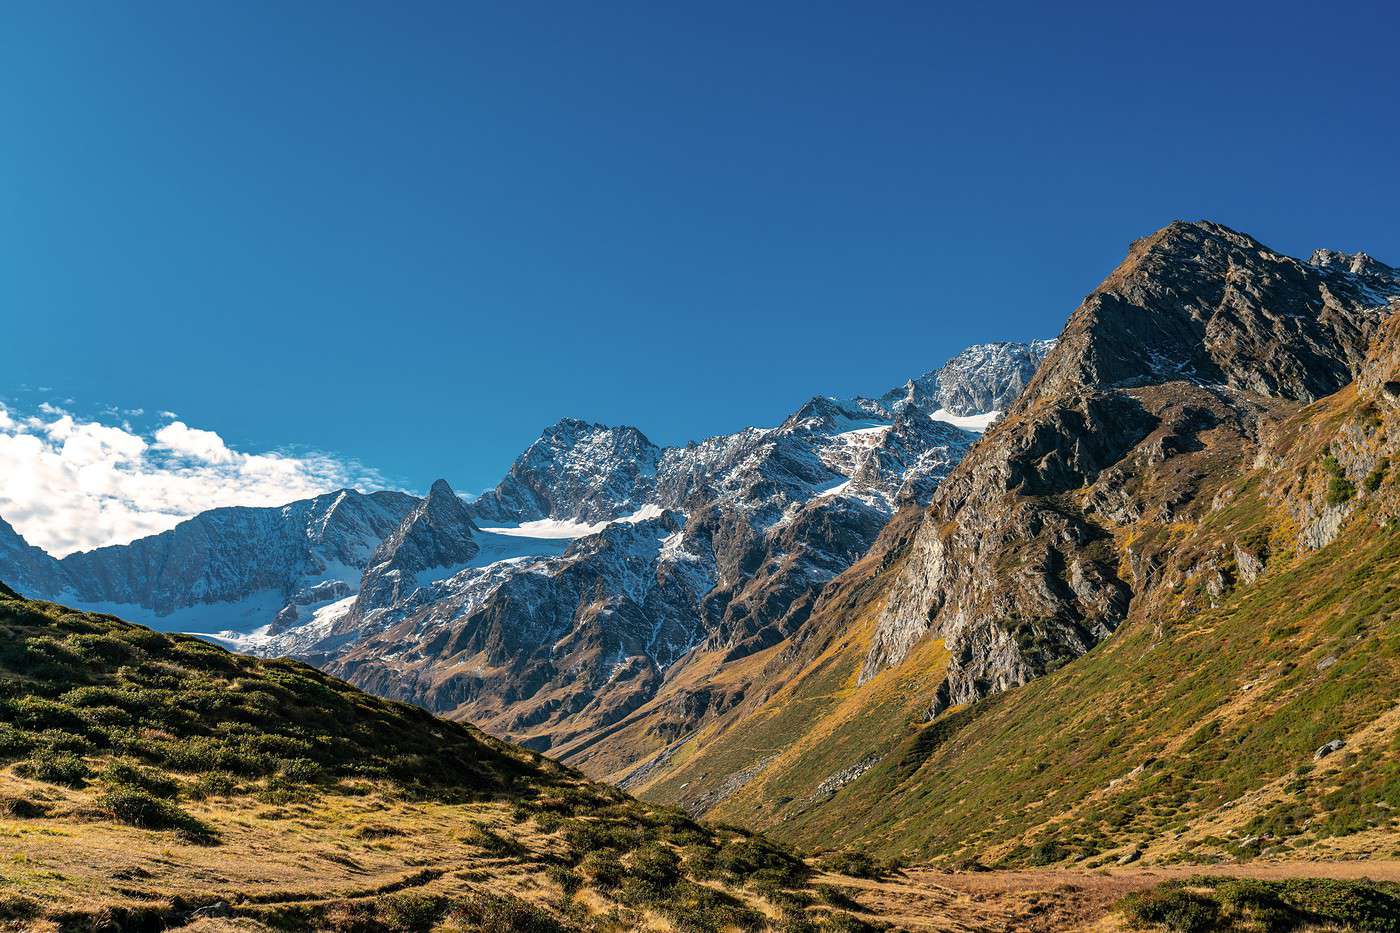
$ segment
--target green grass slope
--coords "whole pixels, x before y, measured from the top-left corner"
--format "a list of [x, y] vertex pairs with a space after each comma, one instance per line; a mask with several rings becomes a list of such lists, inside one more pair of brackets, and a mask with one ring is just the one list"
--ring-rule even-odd
[[861, 929], [866, 924], [823, 900], [805, 865], [772, 844], [743, 831], [703, 827], [674, 810], [643, 804], [543, 758], [409, 706], [374, 698], [300, 663], [242, 658], [193, 638], [160, 634], [115, 619], [21, 598], [0, 584], [0, 928], [70, 930], [218, 929], [418, 930]]

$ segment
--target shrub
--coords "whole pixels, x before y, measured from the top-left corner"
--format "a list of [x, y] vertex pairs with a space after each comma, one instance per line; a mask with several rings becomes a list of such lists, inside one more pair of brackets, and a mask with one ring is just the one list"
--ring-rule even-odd
[[1328, 477], [1326, 501], [1328, 505], [1335, 506], [1343, 504], [1355, 496], [1355, 487], [1347, 477], [1339, 462], [1330, 451], [1325, 451], [1322, 461], [1323, 468]]
[[1205, 933], [1218, 927], [1220, 906], [1209, 897], [1176, 887], [1162, 887], [1131, 895], [1123, 901], [1123, 907], [1128, 916], [1137, 923], [1157, 925], [1175, 933]]
[[398, 892], [377, 898], [375, 912], [378, 920], [394, 933], [424, 933], [432, 929], [445, 912], [447, 905], [446, 899], [418, 892]]
[[876, 880], [886, 877], [899, 869], [899, 862], [892, 860], [877, 860], [862, 851], [840, 851], [825, 855], [818, 860], [818, 866], [828, 872]]
[[859, 904], [843, 890], [831, 885], [816, 885], [815, 890], [818, 898], [830, 906], [848, 909], [859, 909]]
[[674, 930], [698, 933], [737, 928], [747, 930], [763, 929], [765, 922], [763, 916], [727, 894], [710, 887], [683, 880], [671, 889], [666, 899], [652, 904], [653, 908], [668, 920]]
[[58, 752], [46, 750], [38, 750], [17, 768], [17, 772], [23, 776], [50, 783], [73, 787], [82, 787], [93, 774], [83, 758], [70, 752]]
[[580, 887], [582, 882], [578, 875], [563, 865], [553, 864], [546, 867], [546, 876], [561, 889], [564, 900], [570, 899]]
[[235, 776], [227, 772], [214, 771], [199, 775], [188, 789], [188, 796], [195, 800], [203, 800], [213, 797], [225, 797], [234, 794], [239, 786]]
[[210, 828], [172, 802], [158, 797], [140, 788], [122, 785], [114, 787], [98, 796], [97, 805], [119, 822], [145, 829], [178, 831], [193, 841], [206, 842], [214, 841], [214, 833]]
[[1400, 885], [1359, 881], [1328, 879], [1297, 879], [1272, 884], [1280, 901], [1306, 914], [1309, 920], [1378, 933], [1400, 933]]
[[454, 904], [439, 929], [446, 931], [472, 931], [476, 933], [566, 933], [567, 928], [549, 914], [538, 907], [515, 897], [482, 892]]
[[384, 926], [378, 921], [374, 904], [365, 902], [343, 902], [330, 905], [323, 910], [318, 920], [317, 928], [328, 933], [384, 933]]
[[29, 733], [21, 730], [8, 723], [0, 723], [0, 761], [13, 760], [27, 755], [33, 747], [33, 741]]
[[580, 870], [596, 885], [602, 888], [615, 888], [626, 874], [626, 869], [614, 853], [606, 851], [593, 851], [584, 856], [579, 866]]
[[1037, 866], [1046, 866], [1062, 860], [1068, 856], [1068, 851], [1056, 840], [1052, 838], [1043, 840], [1032, 848], [1029, 857], [1029, 864]]
[[1175, 931], [1223, 929], [1257, 930], [1271, 933], [1318, 927], [1373, 931], [1377, 933], [1400, 933], [1400, 885], [1362, 881], [1327, 879], [1299, 879], [1275, 881], [1205, 877], [1169, 883], [1125, 899], [1122, 906], [1129, 917], [1137, 922]]
[[737, 879], [749, 881], [758, 880], [783, 886], [792, 886], [800, 883], [810, 876], [811, 871], [805, 864], [770, 842], [757, 837], [740, 839], [726, 845], [716, 853], [715, 862], [720, 870]]
[[679, 876], [680, 859], [672, 850], [660, 845], [653, 844], [639, 849], [632, 855], [631, 870], [632, 875], [656, 886], [664, 886], [672, 884]]
[[125, 786], [143, 790], [154, 796], [162, 798], [175, 798], [179, 792], [179, 784], [160, 772], [143, 766], [129, 759], [116, 759], [109, 762], [101, 776], [103, 783], [113, 787]]
[[629, 850], [643, 843], [643, 834], [633, 827], [591, 820], [570, 820], [565, 823], [564, 834], [567, 841], [575, 851], [583, 853], [606, 849], [611, 850]]

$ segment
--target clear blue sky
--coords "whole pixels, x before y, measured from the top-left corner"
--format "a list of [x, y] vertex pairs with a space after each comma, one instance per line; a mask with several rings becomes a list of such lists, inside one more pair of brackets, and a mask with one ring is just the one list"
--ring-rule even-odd
[[662, 443], [775, 421], [810, 394], [883, 390], [978, 340], [1047, 337], [1138, 237], [1175, 218], [1215, 218], [1296, 256], [1324, 244], [1400, 263], [1400, 38], [1395, 4], [1214, 3], [1203, 4], [653, 3], [6, 3], [0, 10], [0, 392], [37, 384], [89, 404], [167, 408], [249, 450], [298, 443], [355, 457], [418, 490], [441, 474], [465, 490], [490, 486], [541, 427], [565, 415], [635, 424]]

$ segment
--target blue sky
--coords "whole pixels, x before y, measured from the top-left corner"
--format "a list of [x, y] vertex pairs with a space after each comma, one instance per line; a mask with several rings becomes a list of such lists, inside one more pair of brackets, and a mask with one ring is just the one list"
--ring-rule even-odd
[[6, 346], [0, 396], [20, 406], [41, 386], [78, 407], [166, 409], [244, 452], [311, 448], [361, 462], [406, 488], [424, 489], [438, 475], [469, 491], [491, 485], [543, 426], [564, 416], [635, 424], [660, 443], [777, 421], [810, 394], [883, 391], [978, 340], [1047, 337], [1138, 237], [1176, 218], [1215, 218], [1296, 256], [1324, 244], [1400, 263], [1399, 28], [1394, 4], [1085, 4], [1077, 6], [900, 4], [43, 3], [6, 3], [0, 13], [0, 313]]

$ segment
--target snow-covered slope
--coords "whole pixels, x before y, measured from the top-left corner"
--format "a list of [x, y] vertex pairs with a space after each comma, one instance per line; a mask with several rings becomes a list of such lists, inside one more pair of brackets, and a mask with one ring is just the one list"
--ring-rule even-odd
[[[55, 599], [77, 608], [109, 612], [164, 630], [247, 632], [273, 623], [284, 628], [305, 620], [321, 606], [354, 591], [369, 557], [420, 500], [399, 492], [360, 493], [354, 490], [342, 490], [272, 508], [221, 508], [202, 513], [166, 532], [121, 545], [74, 554], [36, 569], [33, 550], [0, 552], [0, 577], [20, 580], [28, 595]], [[7, 524], [0, 531], [0, 549], [19, 538]]]

